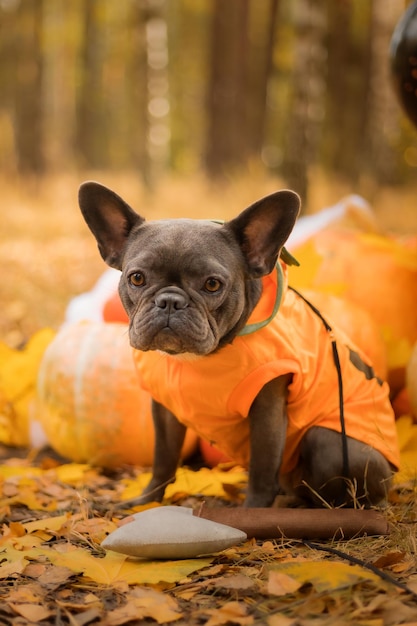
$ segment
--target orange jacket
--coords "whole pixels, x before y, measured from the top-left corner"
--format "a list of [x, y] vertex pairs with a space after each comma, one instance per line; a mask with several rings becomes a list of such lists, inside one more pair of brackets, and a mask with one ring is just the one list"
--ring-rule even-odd
[[[230, 458], [247, 467], [249, 462], [249, 424], [247, 418], [252, 402], [265, 384], [276, 377], [289, 373], [293, 375], [288, 397], [288, 423], [286, 444], [281, 469], [282, 474], [292, 471], [297, 465], [301, 439], [309, 428], [316, 425], [341, 432], [337, 373], [333, 357], [330, 337], [322, 321], [296, 293], [284, 288], [284, 297], [277, 314], [266, 326], [250, 334], [236, 337], [232, 343], [214, 354], [189, 360], [156, 352], [134, 351], [134, 358], [142, 386], [158, 401], [173, 412], [182, 423], [192, 428], [202, 437], [212, 442]], [[396, 468], [400, 464], [394, 416], [389, 400], [387, 384], [374, 379], [369, 379], [350, 362], [347, 336], [335, 330], [343, 380], [346, 434], [368, 444], [382, 453]], [[277, 290], [277, 275], [275, 271], [263, 279], [263, 292], [260, 300], [247, 323], [251, 324], [268, 318], [274, 306]], [[351, 346], [364, 360], [368, 362], [357, 346]]]

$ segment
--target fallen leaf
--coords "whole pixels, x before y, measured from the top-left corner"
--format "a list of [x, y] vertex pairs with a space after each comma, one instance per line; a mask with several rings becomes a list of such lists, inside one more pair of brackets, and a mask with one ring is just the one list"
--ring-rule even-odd
[[248, 626], [254, 623], [254, 618], [248, 614], [247, 606], [241, 602], [236, 601], [232, 601], [225, 604], [221, 607], [217, 609], [212, 609], [206, 610], [203, 612], [211, 616], [204, 626], [218, 626], [231, 623], [240, 625], [241, 626]]
[[53, 613], [53, 611], [47, 609], [43, 606], [31, 604], [12, 604], [14, 603], [8, 605], [19, 615], [20, 615], [30, 622], [38, 625], [40, 621], [49, 618]]
[[280, 614], [274, 614], [276, 615], [269, 616], [266, 621], [267, 625], [270, 626], [293, 626], [296, 624], [296, 620], [285, 616]]
[[109, 612], [106, 618], [106, 626], [119, 626], [135, 620], [150, 618], [161, 624], [172, 622], [181, 618], [182, 614], [176, 601], [166, 594], [149, 589], [136, 588], [129, 594], [127, 603], [123, 606]]
[[19, 574], [23, 572], [28, 562], [20, 552], [18, 557], [11, 561], [4, 563], [0, 566], [0, 579], [5, 579], [11, 577], [15, 574]]
[[224, 576], [212, 579], [209, 581], [209, 585], [219, 588], [227, 589], [244, 590], [252, 589], [257, 587], [256, 581], [245, 574], [240, 573], [234, 575]]
[[38, 370], [44, 351], [55, 335], [53, 329], [43, 329], [32, 336], [26, 347], [22, 350], [13, 349], [0, 342], [0, 442], [7, 445], [24, 446], [29, 444], [29, 422], [30, 404], [34, 402]]
[[380, 582], [380, 578], [372, 572], [358, 565], [351, 565], [337, 562], [321, 561], [305, 561], [303, 562], [284, 562], [270, 567], [270, 570], [284, 574], [296, 580], [302, 585], [308, 583], [312, 584], [317, 592], [330, 591], [342, 587], [352, 585], [368, 580]]
[[[177, 473], [175, 482], [167, 486], [165, 497], [169, 499], [173, 498], [178, 491], [187, 494], [223, 497], [225, 496], [224, 484], [237, 485], [247, 483], [247, 472], [237, 467], [227, 472], [216, 469], [203, 468], [198, 471], [193, 471], [186, 468], [180, 468]], [[151, 474], [147, 472], [141, 474], [133, 480], [124, 481], [126, 486], [121, 498], [123, 500], [133, 498], [138, 496], [150, 480]]]
[[385, 568], [393, 565], [403, 561], [404, 557], [406, 556], [406, 552], [390, 552], [386, 554], [381, 556], [377, 560], [373, 562], [373, 565], [378, 568]]
[[281, 596], [293, 593], [301, 587], [303, 583], [288, 575], [277, 571], [270, 571], [266, 588], [267, 593], [272, 595]]
[[50, 563], [83, 575], [87, 578], [99, 584], [111, 585], [122, 580], [130, 584], [155, 584], [162, 581], [170, 583], [181, 580], [194, 571], [207, 567], [211, 564], [212, 558], [191, 559], [176, 561], [145, 561], [130, 559], [126, 556], [109, 551], [103, 559], [93, 555], [86, 549], [77, 547], [69, 543], [59, 544], [54, 548], [46, 546], [30, 548], [23, 551], [17, 550], [11, 543], [3, 546], [0, 557], [5, 562], [0, 567], [0, 578], [6, 578], [14, 574], [22, 573], [28, 564], [28, 560], [45, 562], [45, 559]]

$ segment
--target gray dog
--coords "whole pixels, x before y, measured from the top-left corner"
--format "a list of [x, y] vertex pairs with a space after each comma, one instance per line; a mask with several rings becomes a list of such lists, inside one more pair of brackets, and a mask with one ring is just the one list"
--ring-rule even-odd
[[140, 501], [162, 500], [166, 485], [174, 479], [187, 426], [213, 443], [233, 459], [249, 468], [246, 507], [270, 507], [279, 493], [293, 493], [316, 505], [373, 505], [383, 500], [393, 471], [398, 467], [398, 450], [394, 420], [386, 384], [379, 380], [365, 356], [298, 293], [287, 287], [286, 269], [292, 258], [283, 247], [299, 214], [299, 197], [293, 191], [279, 191], [255, 203], [229, 222], [183, 219], [145, 221], [116, 194], [98, 183], [88, 182], [80, 187], [79, 202], [84, 218], [96, 238], [101, 255], [107, 264], [122, 271], [119, 293], [130, 320], [129, 335], [141, 384], [152, 394], [156, 444], [152, 478]]

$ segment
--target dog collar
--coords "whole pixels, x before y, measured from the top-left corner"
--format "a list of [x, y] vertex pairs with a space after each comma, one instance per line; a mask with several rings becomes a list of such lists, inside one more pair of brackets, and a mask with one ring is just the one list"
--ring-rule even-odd
[[261, 329], [269, 324], [273, 319], [276, 315], [279, 309], [282, 300], [284, 288], [284, 281], [285, 283], [282, 267], [279, 261], [278, 261], [275, 267], [277, 275], [277, 288], [275, 300], [272, 312], [270, 316], [266, 319], [259, 322], [254, 323], [246, 325], [238, 334], [238, 336], [244, 336], [255, 332]]

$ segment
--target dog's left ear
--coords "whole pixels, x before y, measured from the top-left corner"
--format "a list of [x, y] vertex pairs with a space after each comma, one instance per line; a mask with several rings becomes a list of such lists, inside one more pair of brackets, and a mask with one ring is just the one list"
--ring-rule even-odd
[[269, 274], [273, 269], [282, 248], [293, 228], [300, 209], [300, 198], [295, 192], [288, 190], [283, 190], [272, 194], [254, 203], [232, 220], [226, 223], [225, 227], [231, 230], [239, 244], [247, 261], [250, 273], [255, 277], [259, 277]]
[[145, 221], [123, 199], [114, 192], [101, 184], [89, 181], [82, 184], [79, 190], [79, 206], [86, 222], [96, 239], [101, 256], [108, 265], [117, 269], [121, 269], [123, 251], [128, 237], [133, 227]]

